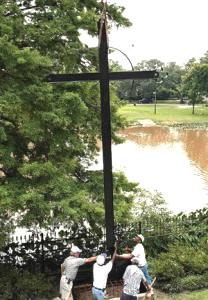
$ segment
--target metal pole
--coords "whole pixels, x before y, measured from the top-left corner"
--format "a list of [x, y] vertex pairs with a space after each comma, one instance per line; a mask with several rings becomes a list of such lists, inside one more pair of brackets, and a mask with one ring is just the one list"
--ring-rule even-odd
[[156, 107], [157, 97], [157, 93], [155, 89], [155, 95], [154, 108], [154, 112], [156, 115]]
[[142, 232], [142, 222], [140, 220], [139, 225], [139, 234], [143, 233]]
[[114, 232], [114, 221], [113, 198], [113, 186], [112, 165], [111, 142], [111, 127], [110, 106], [109, 83], [109, 77], [108, 54], [108, 47], [106, 27], [105, 20], [101, 20], [100, 25], [100, 34], [99, 57], [100, 79], [101, 107], [102, 133], [103, 160], [104, 178], [104, 195], [105, 215], [106, 237], [107, 248], [110, 249], [113, 247], [115, 241]]

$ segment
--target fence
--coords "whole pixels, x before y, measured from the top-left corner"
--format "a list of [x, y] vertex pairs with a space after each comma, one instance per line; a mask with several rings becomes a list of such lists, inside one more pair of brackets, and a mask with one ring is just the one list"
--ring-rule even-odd
[[[82, 229], [75, 232], [69, 238], [69, 232], [66, 230], [59, 230], [57, 228], [55, 232], [34, 233], [30, 235], [16, 236], [12, 236], [10, 241], [0, 252], [1, 265], [12, 265], [23, 270], [27, 270], [33, 273], [41, 272], [51, 276], [59, 276], [60, 270], [60, 265], [69, 254], [70, 248], [73, 243], [79, 246], [83, 249], [83, 256], [86, 257], [103, 252], [105, 248], [105, 237], [101, 231], [96, 234]], [[201, 223], [196, 221], [196, 219], [188, 219], [180, 218], [177, 220], [169, 219], [156, 221], [147, 219], [132, 225], [128, 225], [126, 228], [117, 226], [115, 231], [117, 239], [121, 241], [121, 248], [123, 247], [127, 240], [131, 240], [135, 232], [144, 234], [146, 241], [146, 248], [156, 249], [153, 245], [153, 241], [158, 241], [158, 237], [162, 237], [162, 243], [168, 243], [168, 239], [173, 235], [179, 237], [185, 234], [191, 234], [195, 237], [199, 237], [207, 233], [208, 223], [207, 216]], [[92, 275], [90, 268], [85, 266], [84, 268], [80, 268], [79, 283], [88, 282]], [[123, 267], [119, 265], [116, 267], [121, 270], [112, 275], [116, 277], [117, 273], [119, 278], [123, 271]], [[147, 251], [151, 254], [151, 251]]]

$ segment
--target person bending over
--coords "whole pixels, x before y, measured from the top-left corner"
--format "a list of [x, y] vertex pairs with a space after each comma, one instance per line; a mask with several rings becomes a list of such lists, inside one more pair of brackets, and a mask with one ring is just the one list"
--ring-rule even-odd
[[147, 290], [147, 291], [151, 291], [151, 287], [148, 283], [143, 273], [140, 268], [138, 268], [139, 261], [138, 258], [135, 257], [131, 259], [131, 262], [132, 264], [128, 266], [127, 267], [123, 276], [124, 285], [123, 288], [122, 294], [120, 298], [120, 300], [136, 300], [138, 295], [140, 291], [140, 285], [142, 281], [144, 284]]

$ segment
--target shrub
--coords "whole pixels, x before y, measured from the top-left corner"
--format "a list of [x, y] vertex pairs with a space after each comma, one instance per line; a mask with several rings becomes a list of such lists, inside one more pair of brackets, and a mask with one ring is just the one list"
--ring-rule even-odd
[[161, 285], [160, 287], [163, 291], [175, 293], [176, 292], [181, 292], [185, 290], [195, 290], [208, 287], [208, 273], [206, 273], [202, 275], [193, 275], [187, 276], [183, 278], [179, 278], [172, 281], [171, 284], [169, 283]]
[[173, 288], [184, 289], [189, 289], [192, 287], [205, 286], [203, 282], [205, 281], [203, 278], [205, 275], [208, 276], [208, 256], [207, 245], [203, 242], [194, 248], [186, 245], [180, 244], [171, 245], [166, 253], [162, 253], [155, 259], [151, 261], [151, 267], [153, 272], [157, 277], [159, 282], [167, 283], [166, 287], [169, 291]]
[[1, 274], [0, 289], [0, 300], [7, 299], [14, 299], [12, 298], [24, 300], [31, 299], [51, 299], [55, 295], [55, 291], [53, 286], [51, 282], [42, 274], [32, 274], [26, 271], [19, 270], [15, 268], [4, 268], [2, 265], [0, 269], [2, 276]]

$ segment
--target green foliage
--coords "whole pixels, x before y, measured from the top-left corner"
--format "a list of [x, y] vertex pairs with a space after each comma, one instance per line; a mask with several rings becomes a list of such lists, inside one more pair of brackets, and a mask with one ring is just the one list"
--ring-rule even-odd
[[201, 238], [206, 238], [207, 236], [208, 224], [208, 208], [204, 208], [199, 210], [194, 211], [187, 215], [182, 213], [172, 218], [173, 223], [177, 224], [181, 227], [180, 228], [176, 228], [176, 232], [175, 233], [177, 236], [177, 240], [189, 245], [194, 245], [195, 243], [199, 243], [199, 242]]
[[208, 76], [208, 64], [203, 63], [205, 64], [199, 63], [201, 64], [194, 63], [191, 68], [189, 68], [184, 79], [184, 83], [185, 87], [189, 94], [192, 101], [194, 101], [194, 96], [196, 99], [197, 95], [207, 95], [208, 93], [208, 86], [207, 82]]
[[[173, 62], [166, 64], [156, 59], [152, 59], [148, 61], [143, 61], [137, 64], [136, 69], [139, 70], [151, 70], [158, 69], [160, 73], [159, 83], [162, 79], [163, 75], [168, 73], [167, 79], [166, 77], [159, 85], [157, 81], [152, 79], [148, 80], [134, 80], [134, 82], [130, 81], [120, 82], [118, 89], [118, 94], [122, 99], [133, 100], [139, 100], [143, 98], [149, 98], [149, 99], [153, 98], [155, 90], [157, 91], [157, 98], [161, 100], [166, 100], [170, 98], [182, 98], [181, 91], [182, 76], [184, 72], [183, 68], [177, 65]], [[161, 67], [163, 71], [160, 71]]]
[[188, 69], [183, 79], [183, 86], [184, 90], [187, 94], [191, 101], [193, 107], [192, 114], [196, 113], [195, 112], [195, 105], [196, 103], [200, 103], [202, 101], [202, 97], [208, 95], [208, 86], [207, 82], [208, 76], [208, 64], [206, 63], [192, 63]]
[[[47, 76], [51, 73], [73, 73], [93, 71], [97, 69], [97, 56], [96, 49], [90, 49], [80, 41], [80, 30], [84, 30], [93, 36], [97, 35], [97, 22], [103, 9], [102, 4], [94, 0], [89, 1], [71, 0], [44, 1], [38, 0], [32, 1], [3, 1], [0, 5], [0, 82], [1, 86], [0, 99], [0, 179], [1, 183], [0, 192], [1, 221], [4, 225], [4, 220], [12, 221], [12, 217], [16, 212], [16, 225], [43, 227], [66, 222], [69, 227], [76, 223], [83, 224], [86, 220], [92, 224], [100, 222], [100, 227], [103, 219], [103, 195], [99, 199], [98, 203], [94, 203], [93, 194], [85, 183], [91, 180], [92, 174], [87, 171], [88, 166], [92, 163], [98, 150], [97, 141], [101, 136], [99, 89], [99, 85], [95, 83], [72, 84], [63, 84], [53, 85], [46, 82]], [[117, 143], [116, 131], [124, 125], [122, 119], [117, 113], [119, 103], [112, 90], [111, 102], [113, 138]], [[122, 16], [123, 8], [109, 5], [110, 23], [114, 23], [118, 26], [129, 26], [130, 22]], [[122, 209], [124, 202], [129, 200], [122, 194], [125, 189], [125, 185], [116, 200], [117, 207]], [[120, 211], [118, 219], [121, 219], [124, 213]], [[10, 228], [5, 226], [5, 233], [9, 232]], [[100, 182], [94, 182], [94, 190]]]
[[9, 270], [1, 266], [1, 268], [0, 296], [2, 300], [11, 299], [23, 300], [32, 299], [51, 299], [57, 293], [54, 288], [53, 283], [48, 280], [44, 275], [39, 273], [35, 275], [30, 273], [26, 271], [20, 271], [15, 268], [10, 266]]
[[[187, 215], [183, 214], [182, 213], [176, 216], [172, 216], [169, 221], [170, 227], [169, 236], [171, 237], [167, 240], [166, 249], [160, 249], [164, 251], [151, 261], [151, 266], [153, 271], [161, 282], [161, 286], [170, 291], [173, 290], [179, 291], [191, 288], [191, 280], [192, 276], [196, 276], [198, 278], [204, 274], [206, 275], [208, 271], [208, 258], [207, 235], [207, 230], [208, 224], [207, 220], [208, 208], [203, 208], [205, 209], [198, 210]], [[202, 283], [199, 287], [203, 287], [207, 286]], [[193, 289], [198, 285], [195, 283]], [[182, 283], [182, 282], [184, 282], [184, 288]], [[186, 280], [187, 277], [187, 284]]]
[[138, 190], [136, 199], [132, 208], [133, 212], [133, 217], [126, 223], [120, 225], [122, 226], [117, 228], [119, 244], [119, 250], [124, 249], [128, 244], [128, 247], [133, 248], [135, 244], [133, 238], [141, 231], [145, 238], [145, 248], [148, 256], [154, 257], [162, 251], [167, 250], [167, 246], [171, 239], [171, 238], [167, 236], [163, 236], [161, 232], [161, 224], [166, 221], [171, 215], [166, 206], [165, 201], [159, 193], [151, 193], [143, 189], [138, 186], [137, 188]]
[[[207, 288], [208, 286], [208, 273], [204, 273], [203, 275], [189, 275], [183, 278], [179, 278], [174, 280], [171, 284], [169, 283], [163, 283], [160, 288], [164, 291], [166, 291], [170, 293], [176, 293], [186, 291], [195, 291], [203, 288]], [[198, 298], [201, 299], [207, 299], [205, 298]]]
[[[158, 255], [157, 259], [152, 260], [151, 265], [153, 272], [157, 277], [160, 282], [170, 290], [175, 289], [179, 289], [178, 291], [191, 288], [193, 278], [200, 278], [203, 274], [206, 276], [208, 269], [208, 255], [207, 244], [206, 240], [201, 240], [200, 243], [193, 245], [195, 246], [186, 245], [183, 243], [178, 243], [170, 245], [168, 251], [162, 253]], [[192, 289], [196, 288], [197, 284], [195, 283]], [[206, 287], [203, 284], [198, 287]], [[180, 290], [179, 287], [179, 282], [180, 284]], [[168, 283], [167, 285], [164, 283]]]

